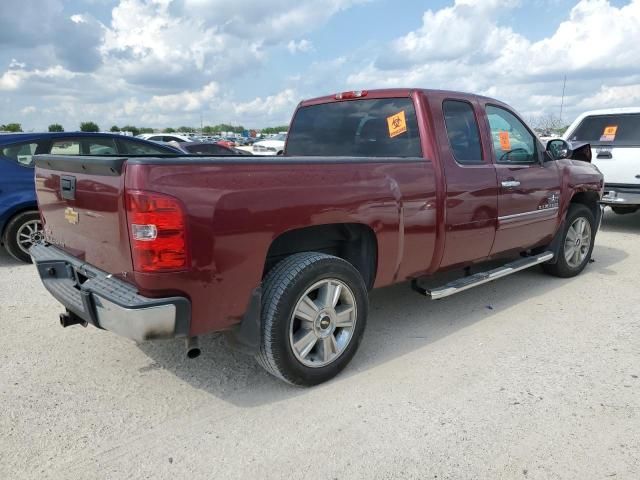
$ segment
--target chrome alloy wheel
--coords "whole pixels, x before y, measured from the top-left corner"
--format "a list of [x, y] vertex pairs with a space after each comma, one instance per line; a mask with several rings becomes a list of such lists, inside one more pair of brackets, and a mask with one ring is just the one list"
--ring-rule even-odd
[[345, 350], [353, 337], [357, 318], [357, 312], [355, 296], [349, 287], [341, 281], [336, 279], [324, 279], [310, 287], [299, 299], [294, 309], [290, 323], [289, 341], [293, 352], [297, 359], [305, 366], [315, 368], [326, 366], [336, 360]]
[[29, 248], [36, 244], [43, 242], [44, 237], [42, 224], [40, 220], [31, 220], [24, 223], [18, 230], [16, 234], [16, 242], [21, 250], [25, 253], [29, 255]]
[[578, 217], [571, 225], [568, 230], [565, 238], [564, 253], [567, 264], [572, 268], [578, 268], [583, 262], [589, 253], [591, 245], [591, 227], [589, 222], [583, 217]]

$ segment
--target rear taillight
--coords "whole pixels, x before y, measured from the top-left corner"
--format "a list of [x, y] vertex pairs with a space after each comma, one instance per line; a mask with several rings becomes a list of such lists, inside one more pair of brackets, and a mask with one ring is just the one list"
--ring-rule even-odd
[[129, 191], [126, 196], [129, 233], [131, 243], [134, 271], [149, 272], [181, 270], [186, 269], [188, 264], [185, 213], [182, 205], [176, 198], [156, 193], [137, 191]]

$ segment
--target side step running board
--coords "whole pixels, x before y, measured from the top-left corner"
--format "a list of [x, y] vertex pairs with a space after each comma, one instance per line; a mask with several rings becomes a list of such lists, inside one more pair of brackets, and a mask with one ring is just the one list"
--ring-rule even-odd
[[445, 298], [480, 285], [485, 284], [520, 271], [551, 260], [555, 255], [551, 252], [545, 252], [538, 255], [529, 257], [525, 257], [504, 265], [498, 268], [484, 272], [480, 272], [466, 277], [455, 280], [443, 286], [430, 290], [419, 286], [415, 279], [412, 283], [412, 288], [418, 292], [435, 300]]

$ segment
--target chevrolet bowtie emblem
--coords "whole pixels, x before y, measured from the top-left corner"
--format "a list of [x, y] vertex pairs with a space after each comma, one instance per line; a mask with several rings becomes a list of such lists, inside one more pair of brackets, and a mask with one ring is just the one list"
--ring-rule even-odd
[[73, 207], [69, 207], [65, 209], [65, 211], [64, 216], [67, 221], [72, 224], [78, 224], [79, 220], [79, 213], [72, 208]]

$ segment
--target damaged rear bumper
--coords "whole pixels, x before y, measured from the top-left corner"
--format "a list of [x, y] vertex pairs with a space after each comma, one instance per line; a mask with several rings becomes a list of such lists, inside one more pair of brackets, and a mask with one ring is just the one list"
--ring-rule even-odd
[[147, 340], [164, 338], [185, 337], [189, 334], [191, 307], [189, 300], [183, 297], [149, 298], [138, 294], [136, 287], [90, 265], [72, 256], [53, 246], [41, 244], [31, 248], [30, 253], [45, 287], [67, 310], [80, 319], [97, 327], [140, 342]]

